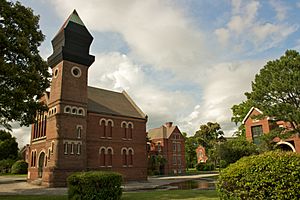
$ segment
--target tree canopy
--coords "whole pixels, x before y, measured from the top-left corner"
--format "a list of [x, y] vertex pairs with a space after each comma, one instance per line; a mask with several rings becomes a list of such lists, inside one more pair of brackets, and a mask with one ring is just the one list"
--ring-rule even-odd
[[16, 159], [18, 155], [18, 143], [16, 142], [16, 138], [12, 137], [12, 136], [10, 133], [3, 130], [0, 130], [0, 160], [9, 159]]
[[203, 147], [208, 148], [212, 147], [217, 141], [220, 136], [224, 135], [223, 131], [221, 131], [221, 127], [217, 122], [213, 123], [214, 122], [208, 122], [207, 124], [201, 125], [199, 130], [197, 131], [196, 132], [194, 137], [195, 137], [199, 144], [201, 144]]
[[38, 48], [44, 39], [44, 36], [39, 28], [39, 17], [34, 15], [32, 10], [23, 6], [18, 2], [14, 3], [4, 0], [0, 0], [0, 84], [0, 125], [10, 129], [9, 121], [19, 121], [23, 125], [28, 125], [33, 122], [37, 110], [44, 110], [47, 108], [38, 102], [43, 93], [49, 86], [49, 74], [47, 64], [40, 56]]
[[246, 110], [253, 106], [258, 108], [263, 111], [263, 115], [275, 117], [276, 120], [282, 120], [290, 123], [299, 134], [300, 126], [299, 128], [300, 121], [300, 57], [299, 52], [292, 50], [287, 50], [283, 56], [278, 59], [268, 62], [255, 77], [255, 79], [252, 83], [252, 91], [245, 94], [248, 100], [232, 107], [233, 112], [233, 116], [232, 120], [235, 122], [241, 122], [247, 113]]

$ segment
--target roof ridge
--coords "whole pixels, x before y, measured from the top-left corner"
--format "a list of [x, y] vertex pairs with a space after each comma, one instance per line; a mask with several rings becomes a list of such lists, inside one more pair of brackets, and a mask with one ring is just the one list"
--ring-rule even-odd
[[132, 99], [127, 93], [124, 89], [122, 92], [122, 93], [132, 105], [144, 119], [146, 116], [143, 112], [135, 103]]
[[123, 93], [121, 92], [115, 91], [107, 89], [100, 88], [92, 86], [88, 86], [88, 88], [99, 90], [110, 92], [121, 94]]

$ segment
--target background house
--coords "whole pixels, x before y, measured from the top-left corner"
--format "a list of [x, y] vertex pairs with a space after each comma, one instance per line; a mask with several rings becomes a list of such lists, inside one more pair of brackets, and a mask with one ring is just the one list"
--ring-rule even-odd
[[186, 166], [185, 159], [185, 140], [181, 133], [181, 132], [177, 126], [173, 126], [172, 122], [168, 122], [158, 128], [150, 129], [148, 132], [148, 136], [151, 142], [150, 150], [148, 155], [161, 155], [167, 162], [162, 166], [160, 170], [165, 174], [180, 174], [185, 173]]
[[[242, 122], [245, 125], [246, 135], [247, 140], [252, 141], [254, 142], [252, 143], [258, 144], [259, 142], [258, 137], [264, 134], [270, 133], [269, 132], [273, 129], [279, 127], [281, 127], [287, 129], [292, 129], [291, 125], [288, 123], [283, 121], [279, 121], [275, 119], [272, 117], [265, 117], [261, 119], [255, 119], [254, 116], [257, 116], [263, 114], [263, 112], [257, 108], [253, 107], [249, 110], [249, 111], [245, 117]], [[283, 141], [279, 139], [276, 141], [278, 146], [283, 149], [295, 151], [293, 152], [300, 152], [300, 139], [298, 135], [295, 135]]]

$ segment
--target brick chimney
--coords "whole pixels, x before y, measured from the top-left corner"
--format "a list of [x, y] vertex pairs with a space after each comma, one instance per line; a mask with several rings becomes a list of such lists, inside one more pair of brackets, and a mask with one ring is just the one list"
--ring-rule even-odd
[[165, 125], [167, 127], [172, 127], [173, 122], [166, 122]]

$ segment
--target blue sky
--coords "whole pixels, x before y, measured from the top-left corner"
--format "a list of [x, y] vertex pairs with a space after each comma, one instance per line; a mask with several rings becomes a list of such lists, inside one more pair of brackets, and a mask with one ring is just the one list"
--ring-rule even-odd
[[[89, 85], [97, 87], [119, 91], [126, 90], [139, 106], [149, 117], [148, 128], [153, 128], [161, 125], [167, 121], [172, 121], [191, 136], [201, 125], [211, 121], [220, 123], [226, 135], [230, 136], [236, 130], [236, 126], [230, 122], [232, 105], [237, 104], [245, 99], [243, 93], [251, 89], [250, 85], [256, 73], [270, 60], [278, 58], [288, 49], [300, 50], [300, 36], [299, 31], [300, 21], [300, 1], [285, 0], [265, 0], [261, 1], [229, 0], [147, 0], [140, 1], [132, 0], [85, 0], [21, 0], [21, 3], [33, 9], [35, 14], [40, 15], [40, 27], [46, 38], [39, 50], [45, 60], [52, 52], [51, 40], [69, 15], [75, 8], [94, 38], [91, 49], [91, 53], [96, 56], [96, 60], [89, 70]], [[21, 144], [29, 142], [29, 128], [15, 128], [14, 133]]]

